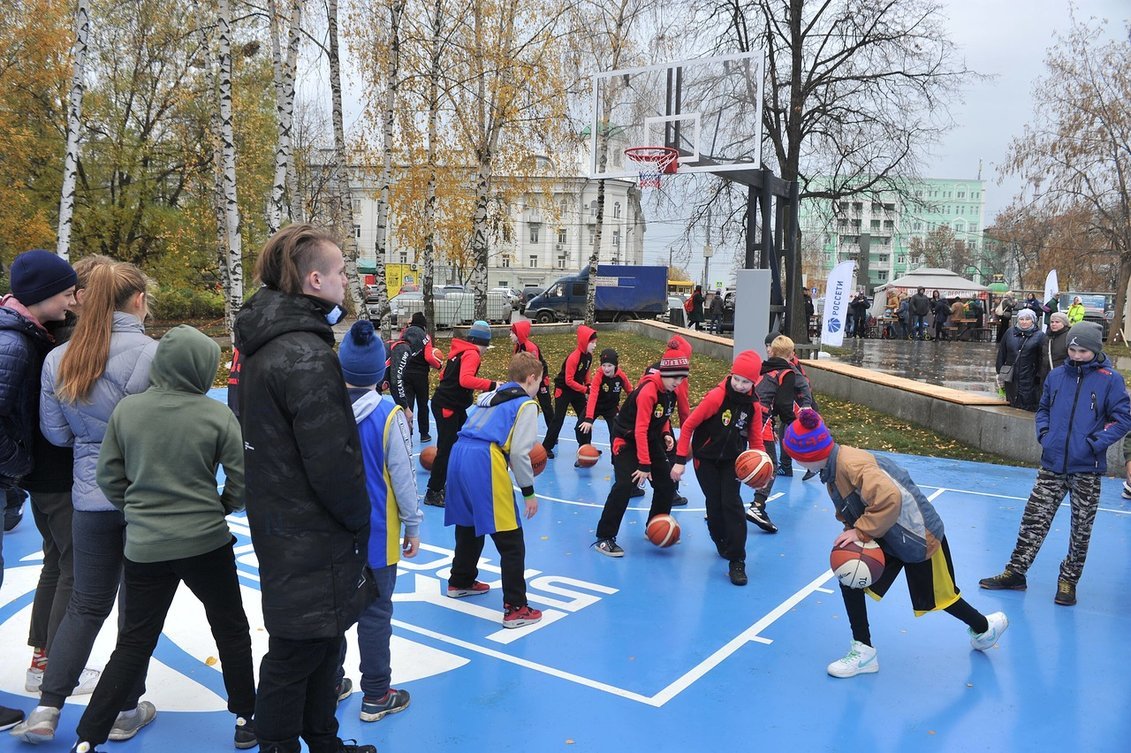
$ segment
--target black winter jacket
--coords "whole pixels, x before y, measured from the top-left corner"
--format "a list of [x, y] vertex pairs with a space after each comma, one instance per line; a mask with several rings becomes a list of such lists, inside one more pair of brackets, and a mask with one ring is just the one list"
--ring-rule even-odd
[[1005, 364], [1013, 367], [1011, 380], [1006, 390], [1010, 405], [1025, 410], [1036, 411], [1041, 397], [1041, 383], [1040, 363], [1044, 350], [1045, 336], [1036, 326], [1026, 332], [1015, 326], [1007, 331], [999, 346], [995, 370], [1000, 373]]
[[54, 344], [46, 331], [14, 309], [0, 306], [0, 487], [7, 489], [19, 485], [20, 480], [32, 471], [34, 448], [38, 440], [42, 441], [39, 428], [40, 377], [45, 356]]
[[235, 321], [235, 339], [241, 354], [240, 419], [245, 443], [247, 514], [259, 565], [265, 625], [272, 636], [288, 639], [332, 638], [344, 634], [376, 594], [367, 562], [370, 508], [356, 423], [338, 360], [333, 350], [334, 334], [325, 317], [328, 305], [311, 297], [286, 295], [264, 287], [245, 304]]

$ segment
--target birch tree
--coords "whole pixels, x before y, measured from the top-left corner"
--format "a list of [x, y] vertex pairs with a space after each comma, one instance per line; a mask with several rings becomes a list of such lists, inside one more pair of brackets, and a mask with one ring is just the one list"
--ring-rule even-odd
[[343, 115], [341, 71], [339, 48], [338, 17], [338, 0], [328, 0], [327, 11], [328, 33], [328, 45], [327, 52], [330, 71], [331, 105], [331, 115], [333, 135], [333, 146], [331, 159], [328, 169], [332, 186], [331, 193], [331, 222], [339, 238], [343, 239], [343, 248], [349, 285], [349, 294], [359, 317], [370, 318], [370, 314], [366, 301], [366, 293], [357, 265], [359, 248], [352, 230], [353, 221], [347, 222], [347, 218], [352, 219], [352, 196]]
[[57, 246], [57, 255], [69, 260], [72, 223], [75, 201], [79, 144], [82, 125], [81, 118], [86, 58], [90, 31], [90, 17], [89, 0], [78, 0], [75, 18], [75, 35], [72, 49], [73, 71], [67, 109], [67, 139], [63, 170], [63, 182], [60, 201]]
[[[277, 5], [279, 0], [270, 0], [269, 4], [271, 45], [275, 77], [276, 110], [278, 131], [275, 158], [275, 173], [267, 215], [268, 231], [272, 234], [282, 226], [289, 177], [292, 197], [298, 194], [294, 189], [294, 174], [291, 162], [291, 142], [295, 93], [295, 82], [302, 21], [302, 0], [284, 0], [288, 3], [286, 15], [281, 17]], [[287, 33], [287, 44], [285, 57], [281, 49], [282, 29], [284, 25]]]
[[[634, 37], [640, 23], [654, 4], [648, 0], [615, 0], [611, 3], [592, 0], [575, 6], [575, 32], [573, 36], [582, 58], [591, 61], [595, 70], [615, 70], [639, 64], [639, 48]], [[602, 245], [606, 188], [605, 179], [600, 179], [597, 188], [594, 240], [588, 261], [589, 282], [584, 315], [586, 324], [592, 326], [595, 321], [595, 303], [600, 249]], [[608, 161], [609, 135], [611, 124], [606, 117], [597, 127], [596, 141], [598, 173], [605, 174]], [[619, 81], [611, 80], [603, 90], [600, 111], [606, 114], [610, 112], [618, 90]]]
[[226, 238], [225, 272], [221, 274], [222, 280], [226, 274], [227, 287], [225, 291], [225, 322], [229, 333], [234, 333], [234, 319], [243, 303], [242, 239], [240, 233], [240, 219], [236, 189], [236, 161], [232, 113], [232, 80], [231, 9], [230, 0], [219, 0], [217, 14], [218, 36], [218, 92], [219, 130], [221, 148], [224, 215], [224, 227]]

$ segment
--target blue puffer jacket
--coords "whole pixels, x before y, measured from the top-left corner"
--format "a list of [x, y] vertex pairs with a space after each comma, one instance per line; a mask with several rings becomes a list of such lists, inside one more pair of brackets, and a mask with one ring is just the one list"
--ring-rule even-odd
[[103, 374], [95, 382], [86, 400], [72, 404], [62, 402], [56, 394], [56, 372], [70, 342], [49, 352], [43, 366], [40, 403], [40, 425], [45, 437], [55, 445], [74, 447], [74, 485], [72, 489], [72, 500], [76, 510], [91, 511], [117, 511], [97, 485], [96, 470], [99, 452], [110, 416], [118, 403], [125, 396], [145, 391], [149, 385], [149, 370], [158, 342], [145, 335], [142, 322], [130, 314], [115, 310], [108, 359]]
[[1101, 353], [1091, 361], [1079, 364], [1069, 359], [1063, 365], [1052, 370], [1046, 379], [1035, 419], [1037, 438], [1042, 447], [1041, 467], [1056, 473], [1104, 473], [1106, 469], [1106, 452], [1109, 446], [1120, 440], [1131, 428], [1131, 403], [1122, 376], [1112, 368], [1106, 356]]
[[44, 358], [53, 345], [48, 333], [14, 308], [0, 306], [0, 487], [7, 488], [15, 485], [32, 470], [34, 437], [38, 433], [39, 411], [39, 378]]

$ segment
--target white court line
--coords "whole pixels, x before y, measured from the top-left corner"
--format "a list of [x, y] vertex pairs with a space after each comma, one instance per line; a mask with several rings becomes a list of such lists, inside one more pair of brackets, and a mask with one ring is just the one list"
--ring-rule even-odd
[[[1028, 497], [1022, 497], [950, 488], [945, 488], [922, 484], [919, 484], [920, 488], [933, 488], [939, 490], [927, 498], [932, 501], [943, 492], [947, 491], [977, 496], [988, 497], [1028, 502]], [[1127, 516], [1131, 514], [1131, 510], [1125, 510], [1102, 507], [1098, 507], [1097, 511]], [[1061, 503], [1060, 507], [1070, 507], [1070, 500], [1066, 497], [1065, 501]]]
[[431, 630], [393, 619], [391, 623], [399, 628], [449, 644], [616, 696], [658, 708], [664, 705], [735, 653], [745, 644], [751, 642], [769, 645], [773, 641], [759, 634], [779, 619], [812, 593], [824, 590], [819, 587], [834, 576], [829, 569], [819, 576], [667, 686], [652, 696], [646, 695], [515, 656]]

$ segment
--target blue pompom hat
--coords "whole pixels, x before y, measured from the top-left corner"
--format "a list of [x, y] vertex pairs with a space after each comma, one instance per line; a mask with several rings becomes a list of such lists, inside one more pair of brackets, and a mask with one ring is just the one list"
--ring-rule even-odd
[[385, 343], [377, 335], [371, 322], [367, 320], [360, 320], [354, 323], [339, 347], [339, 359], [346, 382], [351, 385], [361, 387], [380, 384], [384, 377], [387, 363]]

